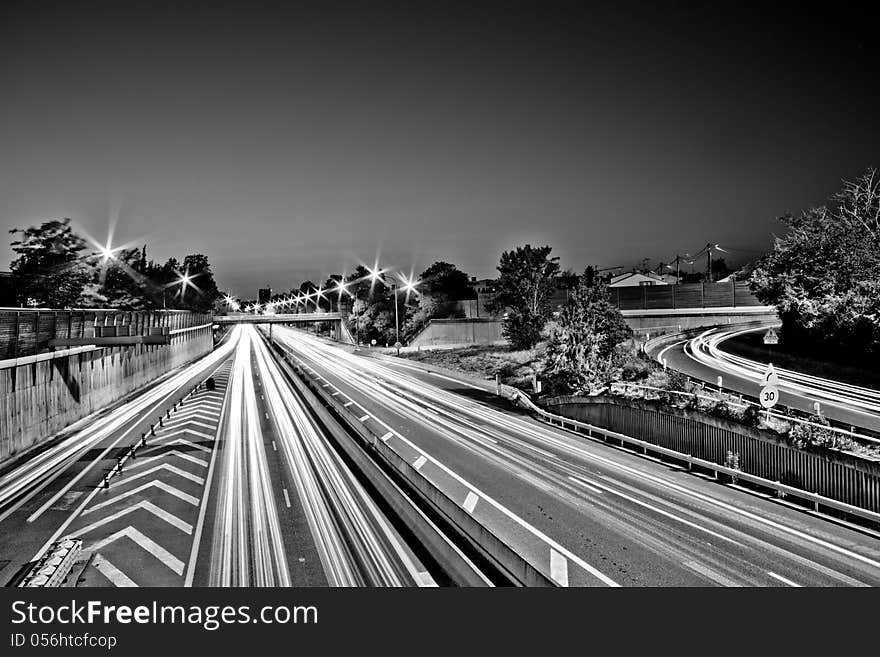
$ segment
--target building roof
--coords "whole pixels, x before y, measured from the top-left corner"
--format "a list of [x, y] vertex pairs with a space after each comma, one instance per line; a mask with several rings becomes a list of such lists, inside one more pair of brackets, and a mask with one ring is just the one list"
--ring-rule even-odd
[[647, 273], [635, 272], [627, 272], [613, 277], [609, 283], [609, 287], [635, 286], [640, 285], [644, 282], [649, 282], [660, 285], [665, 285], [669, 283], [662, 277], [652, 272]]

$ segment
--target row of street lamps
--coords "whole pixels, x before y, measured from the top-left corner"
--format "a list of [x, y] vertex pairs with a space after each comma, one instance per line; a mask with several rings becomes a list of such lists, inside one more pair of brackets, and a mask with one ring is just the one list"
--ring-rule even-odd
[[[343, 294], [353, 295], [349, 287], [369, 279], [372, 286], [379, 282], [391, 289], [394, 298], [395, 320], [395, 343], [400, 344], [399, 316], [397, 296], [399, 290], [405, 293], [407, 299], [411, 293], [417, 293], [417, 288], [419, 281], [400, 272], [395, 272], [390, 283], [386, 280], [385, 276], [392, 273], [390, 269], [381, 269], [377, 264], [374, 268], [364, 267], [368, 272], [367, 276], [347, 282], [340, 280], [336, 281], [336, 287], [326, 290], [320, 286], [312, 292], [299, 294], [263, 304], [259, 303], [250, 304], [244, 308], [244, 312], [258, 314], [262, 310], [264, 314], [276, 314], [276, 309], [292, 306], [295, 311], [299, 312], [301, 305], [307, 312], [310, 299], [314, 301], [316, 313], [319, 308], [319, 300], [324, 299], [330, 299], [332, 308], [332, 299], [327, 295], [337, 294], [337, 303], [342, 299]], [[232, 296], [226, 295], [224, 300], [228, 308], [233, 311], [238, 311], [241, 307], [240, 303]]]

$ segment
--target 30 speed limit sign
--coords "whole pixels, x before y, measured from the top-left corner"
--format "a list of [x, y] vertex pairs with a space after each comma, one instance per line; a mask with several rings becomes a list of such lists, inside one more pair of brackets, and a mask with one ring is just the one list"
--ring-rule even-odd
[[779, 396], [778, 388], [774, 386], [765, 386], [760, 389], [759, 399], [762, 406], [766, 409], [770, 409], [778, 402]]

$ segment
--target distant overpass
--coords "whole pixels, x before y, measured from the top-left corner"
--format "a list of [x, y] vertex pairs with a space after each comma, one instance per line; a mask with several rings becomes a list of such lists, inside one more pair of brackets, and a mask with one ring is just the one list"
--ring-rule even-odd
[[281, 323], [285, 324], [294, 323], [335, 322], [340, 322], [342, 318], [341, 312], [322, 312], [320, 313], [300, 313], [280, 314], [258, 315], [246, 313], [221, 315], [216, 315], [212, 318], [215, 324], [264, 324]]
[[245, 313], [238, 313], [213, 316], [214, 325], [259, 324], [307, 324], [330, 323], [330, 337], [335, 340], [351, 344], [355, 342], [343, 320], [343, 312], [331, 312], [295, 313], [260, 315]]

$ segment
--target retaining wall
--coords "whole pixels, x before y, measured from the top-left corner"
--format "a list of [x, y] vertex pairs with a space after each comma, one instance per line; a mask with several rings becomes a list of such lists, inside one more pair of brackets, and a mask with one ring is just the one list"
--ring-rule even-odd
[[728, 451], [739, 455], [739, 467], [744, 472], [876, 512], [880, 512], [880, 463], [837, 450], [816, 448], [798, 449], [769, 433], [730, 421], [680, 409], [662, 409], [655, 403], [637, 400], [621, 401], [605, 397], [556, 397], [541, 403], [549, 412], [601, 427], [683, 453], [724, 465]]
[[140, 345], [100, 348], [54, 357], [47, 353], [43, 361], [32, 358], [28, 362], [0, 369], [0, 463], [46, 440], [76, 421], [115, 402], [173, 369], [202, 357], [213, 349], [211, 324], [202, 327], [184, 331], [172, 336], [169, 345]]

